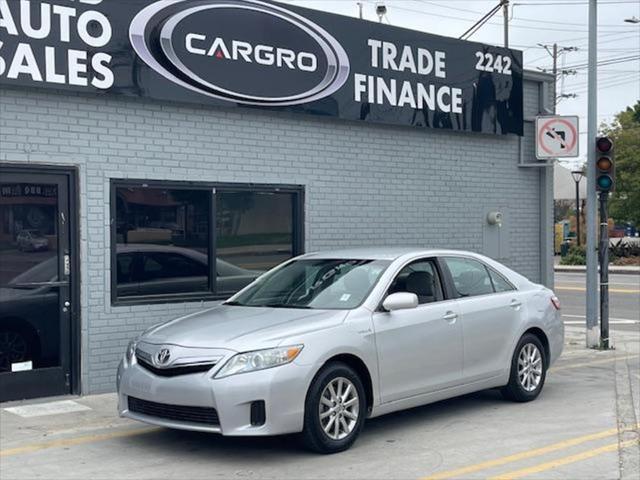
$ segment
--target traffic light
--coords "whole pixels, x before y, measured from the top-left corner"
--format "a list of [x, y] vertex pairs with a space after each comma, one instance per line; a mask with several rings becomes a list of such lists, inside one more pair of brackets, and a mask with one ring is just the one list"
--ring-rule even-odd
[[614, 190], [615, 178], [614, 151], [613, 143], [609, 137], [598, 137], [596, 140], [596, 187], [597, 191], [608, 193]]

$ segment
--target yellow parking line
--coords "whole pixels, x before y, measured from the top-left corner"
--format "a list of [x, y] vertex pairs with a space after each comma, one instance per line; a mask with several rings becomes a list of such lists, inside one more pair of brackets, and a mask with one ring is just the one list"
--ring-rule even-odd
[[629, 355], [625, 356], [619, 356], [611, 358], [604, 359], [581, 363], [577, 363], [553, 367], [549, 369], [550, 372], [554, 372], [564, 370], [577, 368], [586, 367], [593, 365], [597, 365], [614, 362], [617, 360], [622, 360], [639, 357], [640, 355]]
[[37, 443], [8, 449], [4, 450], [0, 450], [0, 458], [39, 451], [45, 449], [51, 448], [66, 447], [112, 439], [139, 435], [148, 433], [159, 429], [156, 428], [139, 428], [137, 429], [130, 429], [123, 431], [118, 431], [100, 434], [55, 440], [47, 442]]
[[[554, 290], [559, 291], [573, 291], [586, 292], [586, 288], [582, 287], [559, 286], [555, 286]], [[615, 293], [629, 293], [640, 294], [640, 290], [636, 289], [626, 289], [610, 288], [608, 292]]]
[[618, 450], [618, 448], [623, 448], [630, 445], [639, 443], [638, 440], [631, 440], [623, 442], [611, 444], [601, 447], [579, 453], [529, 467], [517, 470], [489, 478], [489, 480], [514, 480], [526, 476], [538, 473], [557, 468], [564, 465], [588, 459], [601, 454]]
[[433, 475], [423, 478], [423, 480], [439, 480], [457, 477], [513, 462], [539, 456], [556, 451], [564, 449], [590, 441], [604, 438], [616, 435], [618, 431], [617, 427], [596, 433], [568, 439], [548, 446], [526, 451], [511, 455], [483, 462], [452, 470], [437, 473]]

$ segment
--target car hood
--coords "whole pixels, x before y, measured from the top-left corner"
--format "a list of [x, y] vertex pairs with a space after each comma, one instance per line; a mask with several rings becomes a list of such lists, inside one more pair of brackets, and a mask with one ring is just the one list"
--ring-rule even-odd
[[278, 308], [232, 306], [222, 305], [211, 309], [174, 320], [155, 327], [144, 333], [141, 340], [153, 344], [169, 344], [197, 348], [219, 348], [243, 351], [277, 346], [284, 339], [336, 326], [343, 323], [348, 311], [338, 310], [313, 310]]

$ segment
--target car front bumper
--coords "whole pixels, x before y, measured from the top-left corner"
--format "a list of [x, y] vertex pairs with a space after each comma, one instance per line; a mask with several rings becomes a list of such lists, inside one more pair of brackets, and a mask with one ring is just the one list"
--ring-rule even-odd
[[[300, 366], [295, 363], [260, 371], [241, 374], [219, 379], [211, 378], [217, 369], [204, 373], [198, 373], [169, 377], [156, 376], [136, 363], [128, 364], [123, 360], [118, 369], [118, 409], [120, 416], [163, 427], [223, 434], [227, 436], [267, 436], [301, 432], [303, 427], [306, 393], [314, 373], [310, 366]], [[180, 415], [181, 419], [169, 418], [163, 414], [143, 414], [129, 409], [129, 397], [169, 407], [176, 406], [183, 412], [183, 407], [203, 407], [217, 410], [218, 424], [184, 420], [190, 417], [189, 411]], [[265, 422], [261, 425], [251, 425], [251, 404], [260, 401], [264, 402]]]

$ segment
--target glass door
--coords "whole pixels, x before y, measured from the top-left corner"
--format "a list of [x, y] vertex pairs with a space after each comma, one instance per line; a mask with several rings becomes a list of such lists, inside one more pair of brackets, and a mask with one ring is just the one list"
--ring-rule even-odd
[[71, 270], [69, 192], [68, 177], [64, 175], [29, 173], [3, 173], [0, 178], [0, 401], [13, 400], [70, 393], [71, 341]]

